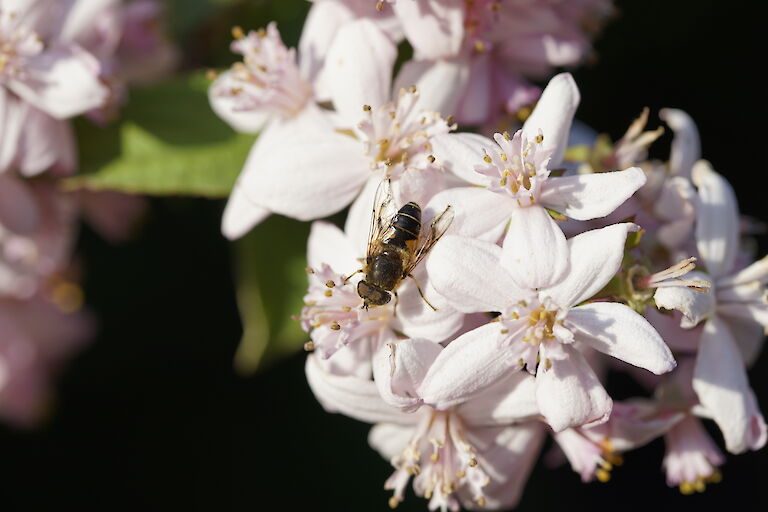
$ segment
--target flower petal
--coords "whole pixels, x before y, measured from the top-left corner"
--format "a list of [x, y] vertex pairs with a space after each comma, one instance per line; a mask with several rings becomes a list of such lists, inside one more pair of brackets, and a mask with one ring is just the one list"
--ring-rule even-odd
[[504, 233], [511, 211], [515, 207], [510, 198], [502, 194], [497, 194], [483, 188], [471, 187], [458, 187], [446, 190], [435, 195], [427, 206], [436, 212], [440, 212], [450, 205], [454, 212], [454, 218], [447, 232], [449, 234], [493, 242], [499, 241]]
[[425, 339], [406, 339], [400, 341], [386, 344], [374, 355], [374, 378], [381, 397], [385, 402], [406, 412], [413, 412], [423, 404], [417, 390], [431, 365], [443, 349], [440, 344]]
[[215, 113], [235, 130], [242, 133], [258, 133], [270, 119], [274, 116], [273, 113], [261, 109], [239, 110], [235, 108], [236, 102], [235, 97], [229, 94], [219, 94], [224, 89], [233, 89], [240, 86], [232, 77], [232, 70], [227, 70], [219, 75], [211, 85], [208, 90], [208, 96], [211, 107]]
[[695, 163], [701, 156], [699, 132], [694, 121], [686, 112], [678, 109], [666, 108], [660, 110], [659, 117], [673, 130], [674, 136], [670, 153], [669, 164], [670, 171], [674, 175], [690, 179], [692, 169]]
[[447, 235], [437, 243], [427, 261], [427, 269], [433, 286], [454, 308], [465, 313], [489, 311], [501, 311], [506, 304], [520, 299], [525, 295], [505, 269], [500, 266], [501, 248], [492, 243], [469, 238]]
[[456, 55], [463, 41], [464, 33], [464, 3], [456, 0], [411, 0], [395, 3], [393, 7], [396, 14], [402, 24], [406, 37], [413, 47], [415, 59], [433, 59]]
[[[680, 311], [683, 315], [681, 327], [688, 329], [695, 326], [705, 319], [713, 314], [716, 303], [715, 293], [707, 293], [680, 286], [658, 288], [654, 294], [654, 300], [658, 308]], [[687, 274], [685, 279], [696, 279], [706, 281], [710, 280], [706, 274], [694, 271]]]
[[469, 425], [478, 426], [506, 425], [534, 418], [540, 414], [535, 391], [535, 379], [530, 373], [521, 371], [513, 373], [498, 380], [498, 382], [473, 399], [459, 406], [458, 411]]
[[692, 180], [698, 190], [699, 198], [695, 233], [698, 251], [709, 274], [716, 279], [726, 275], [732, 270], [738, 249], [739, 225], [738, 207], [735, 195], [731, 186], [722, 176], [715, 172], [707, 162], [702, 160], [695, 164], [692, 173]]
[[766, 425], [758, 406], [753, 392], [749, 385], [744, 365], [732, 335], [725, 322], [716, 315], [704, 324], [700, 348], [694, 372], [693, 385], [700, 402], [718, 425], [725, 439], [727, 449], [732, 453], [741, 453], [749, 449], [757, 450], [766, 444]]
[[[369, 431], [368, 440], [369, 445], [373, 448], [387, 461], [394, 457], [402, 452], [409, 442], [414, 434], [414, 427], [410, 425], [406, 426], [397, 424], [381, 423], [376, 425]], [[319, 2], [322, 3], [334, 3], [332, 2]]]
[[576, 339], [599, 351], [638, 367], [644, 368], [656, 374], [670, 372], [676, 365], [673, 355], [658, 333], [647, 320], [625, 305], [617, 303], [599, 302], [577, 307], [570, 310], [566, 319], [566, 324], [576, 329]]
[[75, 44], [50, 48], [27, 61], [28, 72], [36, 77], [33, 83], [16, 80], [8, 82], [7, 87], [34, 106], [59, 119], [69, 118], [104, 105], [109, 95], [109, 89], [99, 81], [99, 63], [92, 55]]
[[612, 407], [612, 401], [581, 353], [573, 347], [557, 343], [541, 344], [541, 360], [536, 377], [536, 394], [540, 409], [547, 422], [556, 433], [570, 427], [584, 425], [588, 423], [603, 423], [609, 418]]
[[550, 162], [550, 168], [555, 168], [561, 164], [567, 143], [573, 118], [580, 102], [580, 93], [571, 73], [561, 73], [552, 78], [544, 90], [539, 101], [523, 127], [523, 131], [530, 137], [536, 136], [541, 129], [544, 139], [542, 146], [544, 150], [553, 152]]
[[639, 226], [632, 223], [620, 223], [582, 233], [568, 240], [568, 248], [570, 252], [570, 270], [564, 279], [542, 293], [550, 296], [556, 303], [562, 307], [572, 306], [590, 298], [602, 289], [619, 270], [622, 262], [627, 233], [639, 230]]
[[[475, 436], [494, 436], [493, 443], [479, 454], [479, 463], [492, 479], [483, 490], [486, 500], [482, 510], [508, 510], [518, 503], [545, 438], [545, 430], [540, 422], [530, 422], [525, 424], [509, 426], [505, 428], [495, 428], [477, 429], [472, 432]], [[472, 495], [461, 495], [463, 506], [469, 510], [477, 509], [477, 503]]]
[[445, 298], [435, 290], [425, 268], [420, 268], [413, 273], [419, 283], [426, 298], [437, 310], [433, 310], [424, 300], [415, 285], [416, 283], [411, 279], [407, 279], [398, 289], [399, 302], [397, 308], [397, 315], [391, 327], [411, 338], [418, 337], [423, 337], [436, 342], [441, 342], [448, 339], [462, 327], [465, 315], [452, 307]]
[[371, 381], [352, 376], [339, 376], [323, 371], [315, 355], [308, 355], [305, 367], [308, 384], [318, 400], [328, 412], [338, 412], [358, 420], [370, 423], [387, 422], [407, 425], [414, 422], [414, 416], [408, 415], [385, 403], [381, 398], [375, 383]]
[[509, 372], [518, 371], [521, 367], [518, 362], [521, 358], [527, 360], [527, 352], [531, 350], [531, 346], [515, 338], [520, 332], [502, 333], [502, 326], [496, 323], [490, 323], [467, 333], [453, 340], [439, 355], [430, 368], [419, 389], [419, 394], [425, 403], [439, 409], [446, 409], [474, 398], [498, 381], [501, 377]]
[[349, 276], [360, 268], [360, 263], [357, 259], [357, 254], [343, 231], [331, 223], [322, 221], [316, 221], [312, 223], [307, 245], [307, 257], [308, 265], [313, 268], [320, 268], [323, 263], [329, 265], [335, 272]]
[[390, 100], [390, 87], [397, 50], [392, 40], [373, 22], [367, 19], [359, 19], [341, 27], [328, 50], [322, 80], [328, 86], [334, 106], [348, 127], [353, 127], [363, 118], [363, 105], [380, 107]]
[[8, 229], [14, 233], [23, 235], [34, 233], [40, 225], [42, 212], [41, 207], [31, 190], [26, 183], [16, 177], [10, 172], [0, 173], [0, 230]]
[[471, 184], [484, 186], [488, 183], [488, 178], [474, 171], [475, 166], [481, 165], [484, 154], [498, 150], [498, 145], [493, 141], [479, 134], [467, 133], [438, 134], [431, 138], [432, 152], [436, 159], [437, 164]]
[[561, 280], [568, 269], [568, 245], [561, 229], [542, 206], [534, 206], [513, 208], [509, 228], [504, 240], [501, 262], [502, 266], [508, 270], [521, 288], [530, 289], [537, 289], [549, 287]]
[[587, 220], [604, 217], [611, 213], [646, 183], [645, 173], [639, 167], [633, 167], [622, 171], [619, 171], [548, 178], [546, 182], [540, 200], [541, 204], [551, 208], [571, 218], [579, 220]]
[[[469, 78], [469, 69], [458, 59], [444, 59], [442, 60], [410, 60], [404, 63], [394, 83], [393, 90], [395, 92], [402, 88], [406, 89], [415, 85], [418, 91], [419, 95], [414, 111], [425, 110], [438, 112], [447, 115], [455, 112], [462, 92]], [[452, 84], [446, 88], [445, 84]]]
[[[299, 116], [283, 121], [277, 120], [270, 124], [267, 141], [263, 132], [251, 151], [236, 186], [243, 187], [245, 195], [257, 206], [299, 220], [310, 220], [324, 217], [340, 210], [349, 204], [359, 192], [367, 178], [367, 163], [360, 149], [359, 142], [351, 137], [335, 132], [319, 109], [308, 107]], [[297, 150], [297, 142], [303, 143]]]

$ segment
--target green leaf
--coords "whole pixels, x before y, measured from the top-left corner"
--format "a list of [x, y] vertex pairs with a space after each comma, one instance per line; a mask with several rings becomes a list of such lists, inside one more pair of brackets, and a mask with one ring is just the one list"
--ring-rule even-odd
[[70, 189], [110, 190], [149, 195], [195, 195], [213, 197], [226, 197], [230, 192], [254, 141], [254, 136], [236, 133], [212, 112], [207, 97], [208, 79], [199, 73], [159, 84], [132, 90], [129, 104], [122, 113], [121, 121], [107, 127], [100, 127], [80, 118], [76, 124], [80, 155], [80, 174], [65, 181], [65, 186]]
[[309, 337], [291, 317], [300, 313], [307, 288], [306, 261], [305, 253], [310, 224], [273, 215], [236, 243], [235, 247], [237, 262], [237, 295], [243, 329], [243, 336], [235, 357], [235, 368], [240, 374], [249, 375], [270, 362], [300, 350]]

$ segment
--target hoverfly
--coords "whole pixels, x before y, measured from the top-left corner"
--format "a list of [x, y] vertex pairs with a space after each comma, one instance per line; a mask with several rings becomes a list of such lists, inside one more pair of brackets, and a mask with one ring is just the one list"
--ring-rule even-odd
[[363, 307], [367, 309], [372, 306], [381, 306], [390, 302], [392, 292], [395, 296], [397, 305], [397, 288], [402, 280], [409, 277], [413, 280], [423, 300], [434, 310], [437, 310], [426, 298], [412, 272], [449, 227], [453, 219], [453, 212], [450, 206], [432, 220], [427, 232], [423, 233], [421, 227], [421, 208], [414, 202], [408, 202], [398, 210], [394, 210], [390, 179], [385, 179], [378, 187], [375, 198], [366, 255], [363, 268], [354, 273], [364, 273], [365, 277], [357, 284], [357, 292], [364, 302]]

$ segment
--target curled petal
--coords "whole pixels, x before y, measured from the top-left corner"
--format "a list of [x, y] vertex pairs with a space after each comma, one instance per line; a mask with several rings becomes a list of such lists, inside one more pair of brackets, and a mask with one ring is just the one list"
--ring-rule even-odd
[[374, 382], [353, 376], [341, 376], [332, 374], [323, 370], [315, 355], [308, 355], [305, 367], [308, 384], [318, 400], [327, 411], [341, 413], [358, 420], [370, 423], [386, 422], [406, 425], [414, 422], [414, 417], [401, 412], [383, 401]]
[[540, 409], [547, 422], [556, 433], [568, 428], [593, 423], [603, 423], [609, 418], [612, 407], [612, 401], [581, 353], [575, 347], [554, 343], [541, 345], [541, 360], [536, 377], [536, 393]]
[[620, 268], [623, 257], [626, 238], [629, 232], [637, 231], [640, 227], [632, 223], [620, 223], [582, 233], [568, 240], [567, 245], [570, 255], [570, 270], [563, 280], [541, 293], [550, 296], [556, 303], [562, 307], [572, 306], [590, 298], [599, 291], [613, 278]]
[[209, 103], [216, 114], [235, 130], [242, 133], [258, 133], [275, 114], [262, 109], [238, 110], [236, 107], [237, 102], [235, 96], [230, 94], [224, 95], [217, 92], [223, 89], [233, 89], [240, 86], [238, 82], [232, 78], [232, 71], [228, 70], [220, 74], [208, 90]]
[[669, 162], [670, 171], [675, 175], [689, 179], [691, 175], [691, 171], [695, 163], [701, 157], [699, 133], [695, 123], [691, 117], [684, 111], [677, 109], [666, 108], [660, 110], [659, 117], [667, 123], [673, 131], [674, 135]]
[[[713, 314], [716, 302], [714, 293], [705, 293], [686, 287], [675, 286], [671, 287], [659, 287], [654, 294], [654, 300], [658, 308], [679, 311], [684, 315], [680, 326], [687, 329], [693, 327]], [[708, 275], [694, 271], [687, 274], [685, 279], [693, 279], [709, 281]]]
[[496, 323], [490, 323], [467, 333], [457, 338], [448, 345], [435, 360], [420, 386], [419, 393], [425, 403], [439, 409], [446, 409], [474, 398], [498, 381], [501, 377], [509, 372], [517, 371], [523, 366], [519, 364], [520, 359], [527, 360], [532, 347], [520, 340], [522, 328], [517, 332], [504, 333], [502, 326]]
[[693, 386], [701, 404], [709, 413], [722, 431], [728, 451], [732, 453], [741, 453], [749, 449], [757, 450], [766, 444], [766, 425], [758, 406], [753, 392], [749, 385], [744, 365], [732, 335], [725, 322], [716, 315], [705, 323], [701, 339], [701, 343], [694, 371]]
[[566, 322], [577, 330], [576, 338], [580, 341], [599, 351], [638, 367], [644, 368], [656, 374], [670, 372], [676, 365], [673, 355], [658, 333], [647, 320], [623, 304], [603, 302], [597, 302], [574, 308], [569, 312]]
[[400, 454], [411, 439], [414, 433], [414, 427], [411, 425], [404, 426], [404, 425], [385, 423], [381, 423], [374, 426], [370, 431], [368, 437], [368, 443], [373, 448], [384, 458], [388, 460]]
[[381, 397], [385, 402], [406, 412], [413, 412], [422, 404], [417, 391], [429, 368], [442, 350], [440, 345], [431, 341], [420, 339], [407, 339], [397, 342], [389, 343], [381, 348], [374, 357], [374, 378], [379, 390]]
[[621, 171], [587, 174], [550, 178], [542, 192], [541, 203], [571, 218], [579, 220], [586, 220], [604, 217], [611, 213], [646, 183], [645, 173], [637, 166]]
[[712, 277], [717, 279], [728, 274], [732, 270], [738, 248], [739, 226], [738, 206], [734, 192], [731, 186], [722, 176], [715, 172], [707, 162], [703, 160], [695, 163], [692, 174], [692, 180], [698, 189], [699, 199], [695, 232], [697, 248], [707, 270]]

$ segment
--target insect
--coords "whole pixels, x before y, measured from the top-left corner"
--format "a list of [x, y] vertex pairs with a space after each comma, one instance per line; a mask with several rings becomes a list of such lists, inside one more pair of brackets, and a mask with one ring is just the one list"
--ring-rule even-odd
[[437, 310], [426, 298], [412, 273], [418, 264], [446, 231], [453, 220], [453, 212], [450, 206], [433, 219], [426, 233], [422, 232], [421, 220], [422, 210], [416, 202], [408, 202], [398, 210], [394, 210], [390, 179], [385, 179], [379, 186], [376, 193], [368, 241], [367, 252], [363, 268], [352, 275], [362, 272], [366, 276], [357, 284], [357, 292], [364, 302], [363, 307], [367, 309], [372, 306], [381, 306], [391, 302], [391, 294], [395, 295], [397, 305], [397, 288], [402, 280], [408, 277], [413, 279], [422, 298], [432, 309]]

